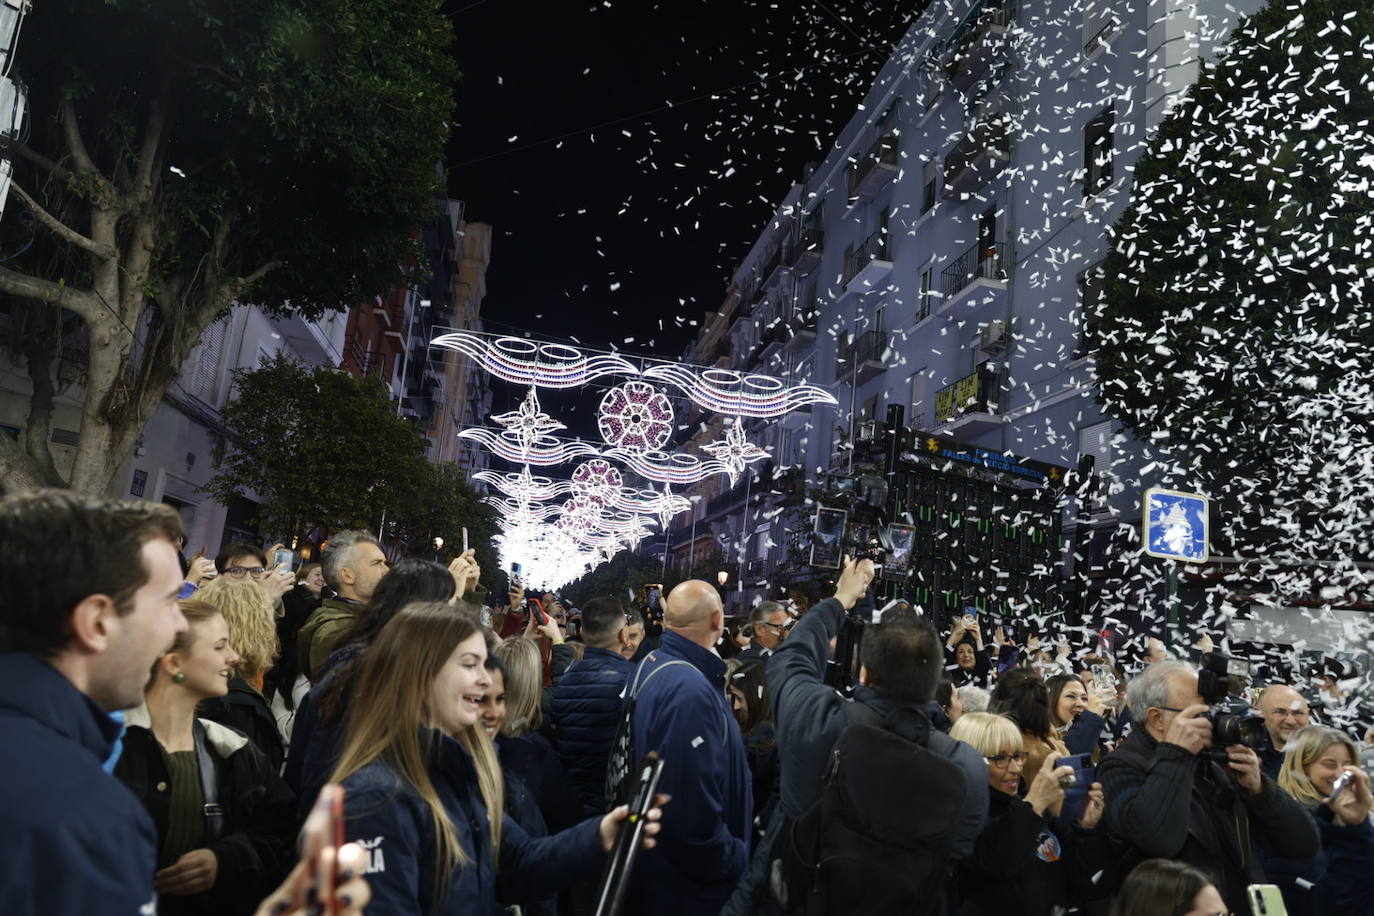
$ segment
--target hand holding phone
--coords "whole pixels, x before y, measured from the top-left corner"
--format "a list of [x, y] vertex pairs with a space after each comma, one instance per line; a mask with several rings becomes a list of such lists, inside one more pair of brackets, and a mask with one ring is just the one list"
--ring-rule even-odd
[[1064, 821], [1077, 822], [1084, 812], [1094, 780], [1094, 768], [1091, 754], [1079, 754], [1056, 758], [1053, 762], [1053, 769], [1067, 766], [1073, 768], [1072, 781], [1066, 780], [1064, 801], [1060, 816]]

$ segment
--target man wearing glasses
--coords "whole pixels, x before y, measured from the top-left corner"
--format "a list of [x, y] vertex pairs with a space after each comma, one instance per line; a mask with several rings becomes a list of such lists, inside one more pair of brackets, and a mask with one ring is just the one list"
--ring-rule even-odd
[[1311, 815], [1261, 771], [1259, 758], [1252, 749], [1241, 745], [1213, 748], [1212, 726], [1198, 690], [1196, 670], [1184, 662], [1163, 660], [1151, 665], [1128, 686], [1128, 701], [1136, 727], [1123, 743], [1102, 761], [1097, 773], [1105, 794], [1107, 831], [1130, 850], [1122, 864], [1123, 874], [1144, 858], [1177, 859], [1211, 874], [1229, 909], [1247, 913], [1246, 885], [1267, 883], [1262, 869], [1260, 849], [1275, 857], [1307, 861], [1320, 850], [1319, 836]]
[[741, 659], [765, 659], [773, 654], [786, 636], [793, 622], [792, 618], [780, 603], [772, 601], [763, 601], [754, 608], [750, 616], [751, 644], [739, 653]]

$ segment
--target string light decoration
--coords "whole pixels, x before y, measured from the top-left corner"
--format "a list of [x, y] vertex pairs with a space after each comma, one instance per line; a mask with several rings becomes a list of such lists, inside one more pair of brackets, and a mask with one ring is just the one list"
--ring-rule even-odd
[[458, 351], [474, 360], [492, 375], [517, 384], [559, 389], [578, 387], [603, 376], [616, 374], [636, 376], [640, 374], [635, 365], [622, 357], [609, 354], [590, 355], [570, 346], [515, 337], [487, 337], [469, 332], [453, 332], [435, 337], [431, 342], [431, 346]]
[[668, 382], [679, 388], [698, 405], [719, 413], [757, 418], [774, 418], [806, 405], [816, 403], [835, 405], [837, 401], [833, 395], [819, 387], [810, 385], [789, 386], [777, 378], [755, 374], [745, 374], [732, 370], [717, 368], [705, 369], [699, 373], [679, 363], [665, 363], [648, 367], [641, 373], [644, 377]]
[[555, 481], [547, 477], [531, 475], [529, 466], [525, 464], [519, 474], [501, 474], [487, 469], [472, 474], [472, 479], [490, 484], [507, 496], [526, 504], [544, 501], [565, 495], [572, 489], [566, 481]]
[[612, 505], [620, 495], [623, 485], [623, 478], [620, 472], [604, 459], [598, 458], [582, 463], [574, 472], [571, 479], [571, 488], [579, 497], [596, 502], [600, 506]]
[[499, 434], [483, 427], [469, 427], [458, 432], [459, 437], [478, 442], [498, 456], [513, 463], [526, 464], [544, 467], [561, 464], [580, 457], [600, 455], [597, 448], [579, 441], [558, 439], [547, 435], [541, 436], [527, 446], [521, 443], [518, 436], [512, 430], [504, 430]]
[[561, 423], [542, 411], [535, 388], [531, 386], [518, 410], [492, 416], [493, 421], [511, 432], [526, 454], [534, 444], [549, 433], [566, 427]]
[[611, 389], [602, 400], [599, 410], [598, 425], [604, 440], [613, 447], [629, 450], [657, 450], [667, 443], [673, 429], [674, 415], [667, 397], [647, 383], [631, 381]]
[[602, 452], [603, 456], [617, 460], [641, 476], [658, 483], [685, 485], [698, 482], [716, 473], [729, 473], [726, 465], [719, 461], [701, 459], [695, 456], [681, 453], [668, 453], [658, 450], [642, 452], [617, 448]]
[[737, 418], [727, 427], [725, 439], [704, 445], [702, 449], [723, 464], [733, 486], [748, 464], [769, 457], [767, 451], [746, 441], [741, 420]]

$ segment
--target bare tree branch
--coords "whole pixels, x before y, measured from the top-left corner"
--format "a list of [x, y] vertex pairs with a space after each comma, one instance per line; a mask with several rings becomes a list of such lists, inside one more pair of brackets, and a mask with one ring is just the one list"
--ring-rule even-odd
[[49, 159], [26, 145], [20, 144], [12, 147], [14, 153], [48, 172], [58, 179], [69, 184], [74, 183], [76, 179], [76, 174], [60, 164]]
[[86, 148], [80, 133], [75, 104], [69, 95], [64, 94], [61, 104], [61, 122], [68, 149], [80, 171], [88, 171], [99, 177], [104, 184], [109, 183], [100, 172]]
[[0, 266], [0, 291], [64, 308], [89, 322], [98, 319], [100, 303], [92, 292], [34, 277]]
[[[41, 334], [34, 334], [23, 351], [28, 365], [28, 373], [33, 386], [28, 416], [23, 434], [24, 445], [36, 469], [49, 481], [58, 486], [62, 485], [61, 477], [55, 466], [48, 443], [50, 433], [55, 394], [51, 371], [51, 360], [47, 347], [50, 342]], [[59, 320], [57, 327], [62, 327]]]
[[228, 284], [231, 294], [231, 298], [237, 298], [248, 288], [272, 271], [283, 265], [282, 261], [275, 259], [265, 263], [252, 272], [237, 279]]
[[[138, 171], [133, 186], [130, 204], [141, 205], [151, 198], [156, 183], [154, 177], [161, 161], [167, 121], [167, 110], [171, 105], [170, 83], [165, 80], [159, 97], [152, 100], [140, 147]], [[171, 71], [166, 75], [169, 81]]]
[[51, 485], [62, 485], [61, 481], [50, 481], [45, 479], [42, 471], [34, 463], [19, 441], [6, 435], [0, 435], [0, 484], [6, 493], [15, 493]]
[[12, 182], [11, 191], [24, 202], [48, 231], [59, 239], [84, 250], [97, 257], [106, 260], [117, 257], [117, 251], [109, 246], [102, 245], [72, 229], [50, 214], [17, 182]]

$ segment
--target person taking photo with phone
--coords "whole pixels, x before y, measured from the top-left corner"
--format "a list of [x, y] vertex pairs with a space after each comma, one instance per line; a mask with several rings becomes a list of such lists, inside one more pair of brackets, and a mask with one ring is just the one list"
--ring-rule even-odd
[[1338, 729], [1308, 725], [1288, 735], [1278, 779], [1279, 787], [1311, 812], [1321, 837], [1321, 850], [1312, 860], [1300, 861], [1271, 858], [1265, 863], [1268, 876], [1280, 887], [1289, 916], [1352, 916], [1374, 912], [1374, 825], [1369, 816], [1374, 803], [1368, 775], [1360, 768], [1358, 748], [1350, 737]]
[[1073, 778], [1073, 767], [1045, 765], [1028, 784], [1023, 777], [1026, 755], [1021, 728], [1007, 716], [991, 713], [965, 713], [953, 726], [949, 736], [972, 746], [986, 760], [989, 805], [988, 819], [971, 854], [959, 867], [957, 912], [963, 916], [1000, 916], [1007, 913], [1048, 916], [1060, 908], [1078, 907], [1109, 895], [1111, 884], [1099, 877], [1112, 867], [1111, 854], [1099, 825], [1104, 811], [1101, 784], [1089, 785], [1082, 811], [1070, 824], [1054, 818], [1065, 802], [1065, 793]]

